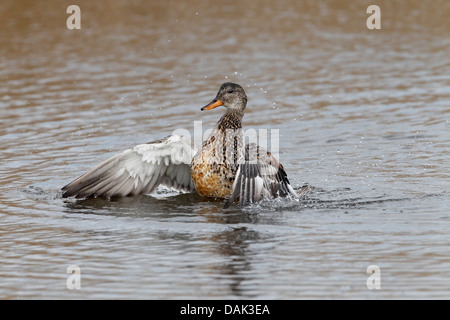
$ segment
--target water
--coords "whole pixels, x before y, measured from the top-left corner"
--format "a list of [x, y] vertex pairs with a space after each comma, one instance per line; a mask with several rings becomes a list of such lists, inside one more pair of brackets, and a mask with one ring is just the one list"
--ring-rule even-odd
[[[198, 298], [241, 299], [360, 298], [449, 298], [450, 288], [450, 215], [450, 58], [450, 7], [448, 1], [376, 1], [382, 12], [382, 30], [366, 29], [368, 0], [350, 4], [345, 1], [237, 1], [215, 5], [198, 0], [181, 3], [174, 1], [117, 1], [109, 5], [80, 0], [82, 30], [67, 30], [67, 4], [59, 1], [4, 1], [0, 4], [0, 108], [1, 114], [0, 137], [0, 297], [6, 299], [42, 298], [157, 299]], [[201, 120], [204, 131], [214, 125], [222, 111], [200, 112], [200, 108], [212, 99], [222, 82], [233, 81], [243, 85], [249, 97], [248, 111], [244, 119], [245, 128], [280, 129], [280, 159], [296, 189], [307, 183], [312, 190], [306, 199], [269, 201], [247, 208], [222, 209], [222, 202], [204, 199], [194, 195], [157, 194], [109, 201], [98, 199], [79, 201], [62, 199], [60, 188], [99, 162], [131, 146], [164, 137], [177, 128], [193, 129], [193, 120]], [[381, 290], [369, 290], [366, 284], [370, 264], [380, 266]], [[66, 288], [69, 265], [78, 265], [81, 271], [81, 290]]]

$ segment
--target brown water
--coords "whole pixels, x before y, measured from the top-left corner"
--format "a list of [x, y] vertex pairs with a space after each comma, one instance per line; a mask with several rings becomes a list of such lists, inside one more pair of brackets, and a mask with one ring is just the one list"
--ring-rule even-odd
[[[81, 7], [81, 30], [66, 29], [68, 1], [1, 1], [0, 6], [0, 139], [0, 298], [67, 298], [152, 298], [254, 298], [283, 299], [318, 298], [448, 298], [450, 294], [450, 20], [449, 1], [233, 1], [223, 2], [191, 1], [74, 1]], [[245, 87], [250, 100], [244, 123], [245, 128], [280, 129], [280, 157], [295, 188], [309, 183], [312, 191], [305, 200], [268, 201], [248, 208], [223, 211], [222, 202], [205, 200], [195, 195], [160, 194], [109, 201], [97, 199], [83, 201], [63, 200], [59, 189], [95, 164], [135, 144], [162, 138], [177, 128], [193, 129], [193, 120], [203, 120], [203, 130], [213, 126], [221, 111], [200, 112], [200, 108], [211, 100], [222, 82], [236, 81]], [[366, 29], [366, 8], [372, 3], [381, 7], [381, 30]], [[366, 285], [368, 265], [380, 266], [381, 290], [369, 290]], [[81, 289], [67, 289], [67, 266], [78, 265], [81, 271]]]

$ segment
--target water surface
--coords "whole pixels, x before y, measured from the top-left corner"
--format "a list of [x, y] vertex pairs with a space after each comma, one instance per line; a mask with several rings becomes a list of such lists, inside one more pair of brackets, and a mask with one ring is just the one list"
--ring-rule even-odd
[[[217, 298], [221, 299], [380, 298], [448, 298], [450, 291], [450, 215], [450, 101], [450, 7], [448, 1], [376, 1], [382, 11], [382, 30], [366, 29], [366, 9], [373, 2], [321, 1], [233, 1], [223, 4], [200, 1], [117, 1], [108, 5], [80, 0], [82, 30], [66, 29], [68, 1], [3, 1], [0, 5], [0, 114], [0, 297], [6, 299], [97, 299], [140, 299]], [[222, 210], [222, 201], [206, 200], [196, 195], [167, 193], [114, 200], [92, 199], [79, 201], [62, 199], [60, 188], [99, 162], [131, 146], [164, 137], [179, 127], [192, 131], [195, 121], [201, 120], [205, 131], [220, 118], [221, 109], [200, 113], [200, 108], [211, 100], [225, 80], [239, 83], [246, 89], [249, 99], [244, 128], [280, 129], [280, 158], [295, 189], [307, 183], [312, 192], [304, 199], [266, 201], [253, 207]], [[81, 289], [69, 290], [66, 285], [68, 265], [78, 265], [81, 270]], [[379, 265], [381, 272], [381, 290], [369, 290], [366, 285], [369, 265]]]

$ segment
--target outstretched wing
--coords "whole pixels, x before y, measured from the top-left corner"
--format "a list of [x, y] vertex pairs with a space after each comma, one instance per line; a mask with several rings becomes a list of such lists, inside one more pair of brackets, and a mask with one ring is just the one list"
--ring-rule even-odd
[[228, 208], [239, 196], [240, 205], [244, 205], [256, 202], [264, 198], [274, 198], [279, 196], [284, 197], [290, 195], [297, 197], [298, 196], [291, 186], [286, 173], [283, 167], [273, 155], [255, 144], [246, 145], [245, 158], [238, 164], [238, 168], [235, 180], [233, 184], [230, 196], [225, 203], [224, 208]]
[[191, 192], [196, 191], [189, 171], [193, 153], [190, 143], [185, 140], [183, 136], [173, 135], [160, 140], [145, 144], [138, 145], [106, 160], [72, 182], [62, 188], [64, 192], [63, 197], [70, 197], [83, 198], [91, 196], [104, 196], [109, 198], [115, 196], [125, 196], [152, 193], [160, 184], [180, 191]]

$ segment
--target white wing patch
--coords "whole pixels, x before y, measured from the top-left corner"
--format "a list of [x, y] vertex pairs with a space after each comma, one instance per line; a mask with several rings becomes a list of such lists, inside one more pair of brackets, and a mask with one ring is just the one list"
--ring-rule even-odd
[[71, 197], [82, 198], [92, 196], [103, 196], [107, 197], [122, 196], [151, 193], [161, 184], [179, 191], [190, 192], [196, 191], [189, 172], [193, 153], [190, 143], [183, 136], [173, 135], [159, 141], [138, 145], [104, 161], [74, 181], [62, 188], [65, 192], [62, 197]]

